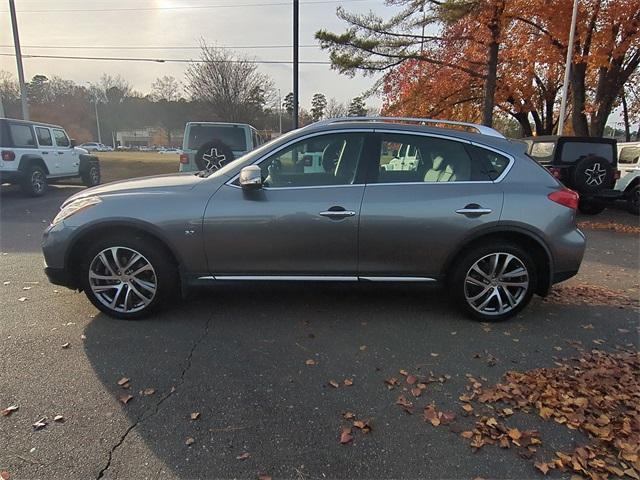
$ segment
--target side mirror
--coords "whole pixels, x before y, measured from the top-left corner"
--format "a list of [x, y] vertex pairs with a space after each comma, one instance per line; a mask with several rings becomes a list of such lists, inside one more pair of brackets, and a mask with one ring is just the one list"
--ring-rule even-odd
[[75, 139], [70, 139], [70, 148], [73, 148], [77, 146], [77, 143]]
[[239, 181], [240, 185], [243, 189], [250, 190], [256, 190], [262, 188], [262, 172], [259, 166], [255, 165], [250, 165], [243, 168], [240, 173]]

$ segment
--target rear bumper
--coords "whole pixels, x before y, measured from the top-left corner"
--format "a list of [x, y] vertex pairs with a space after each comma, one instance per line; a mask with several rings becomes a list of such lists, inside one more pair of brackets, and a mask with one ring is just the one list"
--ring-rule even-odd
[[23, 176], [22, 172], [18, 170], [13, 171], [0, 171], [0, 183], [18, 183], [22, 180]]

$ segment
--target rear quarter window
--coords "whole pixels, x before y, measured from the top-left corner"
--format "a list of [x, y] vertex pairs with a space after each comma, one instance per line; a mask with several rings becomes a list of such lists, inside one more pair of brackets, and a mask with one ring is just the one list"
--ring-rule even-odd
[[13, 147], [18, 148], [31, 148], [36, 146], [35, 136], [32, 129], [30, 125], [14, 124], [9, 124], [9, 129], [13, 145]]
[[613, 155], [614, 145], [607, 143], [576, 142], [570, 141], [563, 143], [560, 155], [560, 161], [563, 163], [574, 163], [587, 156], [596, 156], [604, 159], [613, 164], [614, 153]]
[[478, 175], [482, 177], [483, 180], [490, 180], [494, 181], [502, 175], [508, 166], [510, 162], [509, 158], [496, 152], [475, 145], [470, 147], [474, 158], [474, 162], [478, 164]]

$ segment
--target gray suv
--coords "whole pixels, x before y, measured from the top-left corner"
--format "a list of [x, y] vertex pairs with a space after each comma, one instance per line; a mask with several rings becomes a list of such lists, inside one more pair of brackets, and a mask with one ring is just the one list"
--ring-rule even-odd
[[[445, 285], [458, 306], [473, 317], [487, 321], [508, 318], [524, 308], [534, 293], [545, 295], [553, 284], [577, 274], [586, 243], [574, 220], [579, 196], [566, 188], [527, 155], [525, 143], [508, 140], [494, 130], [479, 125], [417, 119], [349, 118], [322, 122], [288, 133], [218, 169], [128, 180], [86, 190], [69, 198], [44, 234], [43, 249], [50, 282], [84, 291], [95, 306], [110, 316], [135, 320], [195, 286], [213, 285], [222, 281], [338, 281], [439, 283]], [[304, 168], [309, 161], [320, 156], [322, 168]], [[399, 162], [398, 157], [410, 153], [411, 161]], [[394, 169], [385, 168], [393, 160]]]

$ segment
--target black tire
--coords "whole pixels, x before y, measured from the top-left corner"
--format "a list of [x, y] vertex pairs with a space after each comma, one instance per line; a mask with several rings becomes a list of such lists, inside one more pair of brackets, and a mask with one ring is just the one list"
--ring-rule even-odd
[[640, 215], [640, 185], [637, 185], [631, 189], [628, 193], [627, 198], [627, 210], [631, 213], [636, 215]]
[[599, 157], [590, 155], [585, 157], [578, 161], [573, 169], [571, 177], [571, 187], [581, 193], [593, 194], [603, 189], [610, 188], [613, 180], [614, 172], [613, 166], [606, 159]]
[[[537, 284], [537, 269], [533, 258], [522, 246], [506, 241], [498, 241], [474, 246], [457, 260], [450, 271], [448, 284], [452, 299], [463, 312], [474, 319], [486, 322], [495, 322], [505, 320], [517, 314], [530, 302]], [[481, 287], [467, 282], [467, 274], [471, 272], [471, 268], [478, 262], [484, 262], [487, 257], [496, 254], [510, 254], [518, 260], [507, 268], [517, 267], [520, 263], [526, 271], [528, 283], [521, 291], [515, 295], [517, 301], [514, 306], [509, 306], [509, 310], [503, 313], [496, 312], [486, 313], [475, 308], [471, 304], [466, 295], [467, 291], [471, 297], [477, 294], [474, 288], [487, 291], [488, 296], [480, 297], [479, 301], [483, 301], [495, 294], [491, 289], [498, 290], [489, 281]], [[503, 286], [502, 290], [498, 291], [499, 299], [495, 297], [488, 302], [487, 308], [497, 308], [500, 301], [507, 299]], [[523, 277], [511, 277], [516, 281], [524, 281]], [[513, 295], [515, 290], [509, 290], [509, 295]], [[506, 255], [498, 258], [507, 259]], [[510, 273], [509, 269], [504, 273]], [[502, 268], [499, 264], [497, 269]]]
[[[178, 297], [179, 291], [178, 270], [171, 254], [161, 243], [150, 237], [144, 235], [127, 232], [111, 235], [92, 244], [87, 250], [81, 262], [80, 271], [80, 284], [89, 300], [100, 310], [111, 317], [127, 320], [134, 320], [142, 318], [150, 314], [164, 304]], [[108, 298], [103, 297], [99, 298], [92, 288], [90, 280], [90, 267], [95, 274], [99, 265], [97, 258], [100, 253], [116, 246], [121, 262], [131, 260], [125, 255], [131, 250], [143, 256], [141, 262], [147, 261], [151, 266], [153, 270], [149, 272], [143, 272], [146, 276], [144, 280], [148, 283], [155, 283], [156, 289], [153, 295], [147, 290], [143, 289], [139, 283], [130, 282], [150, 300], [146, 306], [133, 311], [126, 312], [124, 307], [118, 309], [121, 303], [127, 302], [127, 292], [132, 289], [128, 286], [117, 294], [121, 296], [116, 299], [116, 309], [112, 308], [104, 303]], [[111, 267], [115, 267], [113, 256], [108, 251], [107, 255]], [[141, 264], [136, 262], [130, 270], [122, 273], [129, 273], [134, 269], [140, 268]], [[134, 310], [136, 298], [133, 294], [129, 302]], [[106, 281], [97, 280], [104, 285]], [[115, 297], [115, 292], [111, 294], [111, 297]]]
[[33, 197], [38, 197], [44, 195], [48, 187], [48, 183], [45, 170], [40, 166], [36, 164], [30, 164], [24, 172], [24, 177], [21, 184], [22, 191], [26, 194]]
[[88, 187], [91, 187], [99, 185], [101, 181], [101, 173], [99, 163], [91, 163], [86, 171], [82, 173], [81, 178], [84, 185]]
[[606, 207], [603, 203], [592, 200], [580, 200], [578, 208], [581, 213], [587, 215], [596, 215], [602, 213]]
[[196, 153], [195, 158], [196, 167], [200, 170], [216, 170], [229, 163], [235, 159], [233, 152], [229, 146], [220, 140], [215, 139], [202, 145]]

